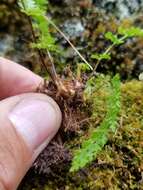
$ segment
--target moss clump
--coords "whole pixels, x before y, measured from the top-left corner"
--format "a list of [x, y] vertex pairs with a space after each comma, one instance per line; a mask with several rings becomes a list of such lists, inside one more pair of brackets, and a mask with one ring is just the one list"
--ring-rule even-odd
[[[34, 174], [31, 170], [31, 172], [25, 180], [19, 189], [24, 190], [85, 190], [98, 190], [102, 189], [115, 190], [121, 189], [126, 190], [130, 189], [143, 190], [143, 181], [142, 177], [143, 165], [142, 161], [143, 159], [143, 116], [143, 83], [138, 81], [134, 81], [128, 82], [122, 85], [122, 106], [121, 115], [119, 123], [119, 127], [115, 135], [110, 138], [108, 142], [103, 151], [99, 154], [97, 158], [91, 165], [87, 167], [75, 174], [67, 172], [67, 171], [59, 174], [55, 175], [45, 176]], [[102, 115], [104, 112], [101, 108], [102, 105], [104, 105], [104, 95], [107, 95], [106, 91], [102, 93], [102, 95], [98, 104], [101, 103], [101, 106], [98, 105], [95, 116], [95, 120], [98, 119], [98, 120], [102, 119]], [[83, 139], [87, 137], [87, 132], [85, 132], [85, 136], [67, 142], [67, 146], [70, 147], [76, 148], [76, 145], [80, 144]], [[93, 95], [98, 97], [99, 91]], [[90, 130], [94, 126], [90, 125]], [[104, 89], [106, 90], [106, 88], [101, 88]]]

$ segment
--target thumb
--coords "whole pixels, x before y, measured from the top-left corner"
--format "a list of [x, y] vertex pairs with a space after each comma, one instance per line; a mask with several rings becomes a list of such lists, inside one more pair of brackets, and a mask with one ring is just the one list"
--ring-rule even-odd
[[25, 94], [13, 97], [0, 101], [0, 190], [15, 190], [22, 179], [33, 162], [39, 154], [45, 147], [57, 132], [59, 128], [61, 121], [61, 113], [59, 108], [55, 102], [49, 97], [43, 94], [29, 93], [30, 94]]

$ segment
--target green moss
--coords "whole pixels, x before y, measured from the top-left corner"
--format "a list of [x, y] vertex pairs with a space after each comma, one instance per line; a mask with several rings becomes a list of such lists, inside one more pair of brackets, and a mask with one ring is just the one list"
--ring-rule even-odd
[[[41, 178], [32, 175], [33, 181], [29, 183], [27, 179], [25, 184], [29, 184], [28, 186], [24, 185], [19, 189], [28, 190], [87, 190], [105, 190], [103, 189], [114, 190], [122, 189], [126, 190], [131, 189], [142, 190], [143, 188], [142, 176], [143, 164], [142, 160], [143, 160], [143, 101], [143, 83], [138, 81], [133, 81], [129, 82], [122, 85], [122, 108], [118, 131], [117, 131], [115, 135], [111, 137], [104, 149], [98, 156], [98, 158], [91, 165], [75, 174], [69, 173], [59, 175], [61, 176], [48, 178], [42, 176]], [[81, 138], [76, 138], [70, 142], [68, 142], [68, 146], [74, 149], [77, 145], [81, 143], [84, 138], [87, 138], [88, 132]], [[99, 115], [105, 112], [100, 109], [96, 109], [97, 114], [94, 116], [98, 119], [103, 117]], [[101, 96], [101, 107], [104, 102], [104, 96]], [[99, 94], [98, 90], [95, 95]], [[102, 95], [106, 95], [104, 92]], [[90, 127], [93, 128], [92, 124]]]

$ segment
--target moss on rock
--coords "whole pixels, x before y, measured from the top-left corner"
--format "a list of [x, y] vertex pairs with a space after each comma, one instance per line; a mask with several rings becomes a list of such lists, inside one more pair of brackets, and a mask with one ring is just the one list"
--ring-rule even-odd
[[[106, 189], [111, 190], [116, 190], [121, 189], [126, 190], [130, 189], [143, 190], [143, 180], [142, 176], [143, 172], [143, 115], [143, 83], [135, 80], [122, 84], [122, 107], [120, 119], [119, 123], [119, 127], [115, 135], [110, 138], [107, 144], [102, 152], [98, 156], [96, 160], [89, 166], [85, 168], [74, 174], [67, 172], [59, 174], [51, 176], [43, 176], [35, 174], [31, 171], [23, 183], [19, 189], [24, 190], [88, 190], [102, 190]], [[84, 137], [84, 136], [80, 139], [78, 138], [73, 141], [68, 142], [69, 147], [77, 146]], [[97, 119], [100, 114], [100, 109], [99, 111], [96, 115]], [[103, 101], [100, 101], [101, 105], [105, 102], [103, 97]]]

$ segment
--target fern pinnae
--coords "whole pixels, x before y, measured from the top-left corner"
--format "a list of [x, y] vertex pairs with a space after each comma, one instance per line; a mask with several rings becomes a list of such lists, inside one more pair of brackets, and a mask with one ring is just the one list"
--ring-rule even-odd
[[36, 48], [41, 49], [45, 49], [49, 51], [49, 52], [51, 51], [60, 52], [56, 45], [55, 44], [55, 39], [54, 39], [49, 31], [49, 25], [52, 25], [64, 38], [70, 45], [77, 54], [86, 65], [92, 70], [94, 69], [92, 67], [88, 62], [80, 53], [77, 49], [70, 41], [66, 35], [55, 25], [53, 21], [52, 21], [46, 16], [46, 12], [45, 5], [49, 3], [48, 2], [47, 0], [19, 0], [19, 6], [20, 6], [22, 11], [28, 16], [32, 17], [35, 21], [36, 19], [36, 24], [39, 26], [37, 27], [40, 31], [40, 33], [39, 37], [38, 42], [33, 44], [33, 47]]
[[34, 29], [36, 25], [36, 29], [37, 28], [39, 32], [39, 36], [37, 42], [32, 44], [32, 47], [35, 48], [51, 51], [58, 51], [58, 49], [56, 45], [55, 44], [55, 39], [51, 34], [49, 31], [49, 24], [45, 18], [46, 11], [45, 7], [46, 7], [48, 1], [46, 0], [20, 0], [19, 3], [20, 6], [22, 11], [28, 16], [32, 17], [35, 22], [32, 23]]
[[120, 83], [119, 76], [117, 75], [112, 79], [111, 83], [112, 85], [110, 91], [111, 91], [107, 101], [107, 113], [105, 118], [100, 126], [96, 130], [92, 132], [92, 134], [89, 138], [89, 139], [84, 141], [81, 148], [75, 152], [75, 154], [72, 162], [72, 166], [70, 170], [72, 172], [76, 171], [85, 166], [96, 158], [98, 153], [102, 150], [104, 146], [107, 142], [108, 140], [108, 136], [110, 132], [115, 132], [117, 125], [117, 120], [120, 109]]

